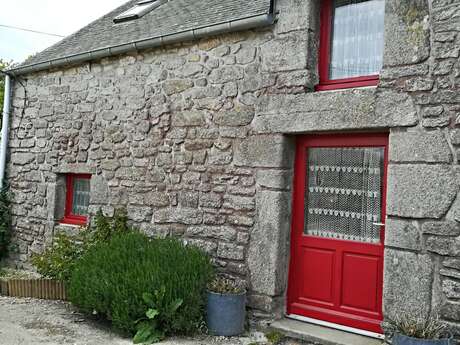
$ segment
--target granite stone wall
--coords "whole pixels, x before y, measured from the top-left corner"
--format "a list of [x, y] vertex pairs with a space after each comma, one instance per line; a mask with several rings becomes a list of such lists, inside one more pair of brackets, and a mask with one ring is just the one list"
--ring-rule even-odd
[[31, 254], [40, 251], [52, 242], [63, 208], [63, 173], [91, 173], [91, 214], [101, 209], [110, 216], [117, 207], [126, 207], [131, 222], [151, 236], [175, 235], [210, 252], [218, 268], [248, 281], [251, 313], [258, 321], [280, 316], [284, 311], [289, 253], [291, 194], [296, 135], [322, 132], [365, 131], [389, 132], [390, 138], [384, 294], [384, 306], [387, 317], [420, 305], [425, 313], [439, 307], [444, 320], [457, 328], [460, 324], [460, 104], [459, 88], [460, 4], [453, 0], [387, 0], [384, 68], [379, 86], [316, 93], [319, 19], [319, 1], [278, 0], [279, 19], [272, 28], [223, 35], [195, 42], [108, 58], [77, 66], [27, 75], [23, 81], [26, 91], [16, 83], [8, 171], [8, 178], [14, 193], [14, 243], [17, 249], [11, 256], [11, 263], [27, 266]]

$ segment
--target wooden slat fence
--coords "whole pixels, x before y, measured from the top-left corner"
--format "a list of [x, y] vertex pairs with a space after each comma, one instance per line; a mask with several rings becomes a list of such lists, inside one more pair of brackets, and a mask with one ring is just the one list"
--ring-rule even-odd
[[47, 279], [10, 279], [8, 280], [0, 280], [0, 294], [5, 296], [16, 297], [27, 297], [52, 300], [67, 300], [67, 294], [64, 282]]

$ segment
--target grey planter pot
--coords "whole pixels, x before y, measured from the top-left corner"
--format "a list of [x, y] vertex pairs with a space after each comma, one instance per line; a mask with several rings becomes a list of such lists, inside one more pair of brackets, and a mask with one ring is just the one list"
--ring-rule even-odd
[[246, 293], [238, 294], [221, 294], [208, 291], [207, 298], [207, 324], [209, 332], [214, 335], [221, 336], [235, 336], [240, 334], [244, 331], [244, 327], [246, 314]]
[[454, 345], [456, 344], [455, 340], [451, 339], [430, 340], [420, 339], [410, 337], [398, 334], [397, 334], [393, 337], [392, 344], [393, 345]]

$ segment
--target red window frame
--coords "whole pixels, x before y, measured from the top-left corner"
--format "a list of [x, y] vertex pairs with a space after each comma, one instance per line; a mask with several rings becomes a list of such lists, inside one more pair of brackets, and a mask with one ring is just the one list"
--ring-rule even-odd
[[333, 0], [322, 0], [320, 19], [320, 34], [319, 57], [318, 70], [319, 68], [319, 84], [314, 88], [318, 91], [341, 89], [350, 88], [370, 86], [376, 86], [379, 82], [379, 75], [373, 75], [354, 77], [339, 79], [330, 79], [329, 75], [331, 51], [331, 39], [333, 27], [332, 28], [333, 10]]
[[91, 174], [66, 174], [66, 197], [64, 217], [62, 218], [61, 223], [77, 225], [86, 225], [88, 220], [88, 216], [76, 215], [72, 213], [73, 205], [73, 193], [74, 195], [73, 188], [75, 178], [82, 179], [91, 179]]

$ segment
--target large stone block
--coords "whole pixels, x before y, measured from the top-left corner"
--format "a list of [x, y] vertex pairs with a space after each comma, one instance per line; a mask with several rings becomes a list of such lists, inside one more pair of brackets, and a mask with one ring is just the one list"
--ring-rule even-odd
[[385, 23], [385, 35], [384, 66], [406, 65], [420, 62], [428, 58], [430, 51], [428, 15], [429, 6], [426, 0], [408, 0], [404, 1], [396, 0], [386, 0]]
[[415, 107], [411, 99], [405, 94], [394, 93], [390, 91], [377, 93], [375, 88], [366, 88], [364, 89], [350, 89], [332, 92], [309, 93], [293, 95], [269, 95], [260, 97], [256, 105], [256, 117], [253, 123], [253, 129], [259, 133], [302, 133], [316, 131], [330, 130], [384, 128], [400, 126], [411, 126], [417, 124], [417, 116]]
[[442, 132], [437, 130], [433, 131], [415, 130], [416, 131], [411, 130], [406, 132], [403, 131], [391, 132], [389, 150], [389, 160], [395, 162], [440, 162], [449, 163], [452, 159], [451, 152], [446, 138]]
[[287, 243], [290, 230], [290, 212], [291, 194], [286, 192], [262, 191], [258, 193], [257, 202], [257, 208], [258, 212], [257, 217], [256, 224], [251, 234], [248, 256], [248, 263], [251, 280], [251, 288], [254, 292], [272, 296], [278, 295], [284, 290], [287, 277], [288, 255], [288, 247]]
[[90, 198], [90, 203], [93, 204], [107, 204], [108, 200], [109, 191], [107, 181], [102, 175], [92, 175], [90, 181], [90, 189], [91, 193]]
[[258, 170], [256, 176], [257, 185], [262, 187], [269, 188], [285, 190], [290, 190], [292, 183], [293, 170]]
[[421, 248], [420, 234], [416, 223], [400, 219], [389, 218], [386, 220], [385, 233], [385, 245], [400, 248], [414, 250], [420, 250]]
[[262, 65], [263, 70], [272, 72], [294, 70], [304, 69], [307, 67], [308, 53], [309, 53], [308, 46], [308, 35], [304, 32], [298, 32], [298, 33], [273, 39], [261, 45], [260, 50], [263, 64]]
[[421, 314], [426, 316], [430, 312], [431, 296], [431, 292], [433, 269], [431, 260], [429, 255], [421, 255], [413, 253], [387, 249], [385, 253], [384, 292], [384, 316], [394, 319], [402, 314], [415, 315]]
[[454, 200], [458, 187], [458, 181], [455, 174], [449, 166], [443, 165], [430, 165], [422, 164], [420, 165], [409, 164], [405, 165], [390, 165], [389, 170], [387, 199], [387, 214], [389, 215], [412, 218], [440, 218], [445, 215]]
[[460, 237], [455, 237], [433, 236], [429, 236], [426, 240], [425, 246], [428, 251], [436, 253], [440, 255], [459, 256], [460, 254]]
[[232, 110], [226, 111], [218, 112], [214, 114], [213, 120], [217, 125], [222, 126], [242, 126], [250, 124], [254, 116], [254, 108], [241, 105], [236, 105]]
[[257, 136], [252, 136], [244, 140], [240, 140], [236, 148], [234, 159], [234, 164], [238, 166], [261, 167], [286, 167], [291, 168], [293, 163], [294, 151], [294, 146], [291, 140], [285, 136], [275, 135], [259, 135]]

